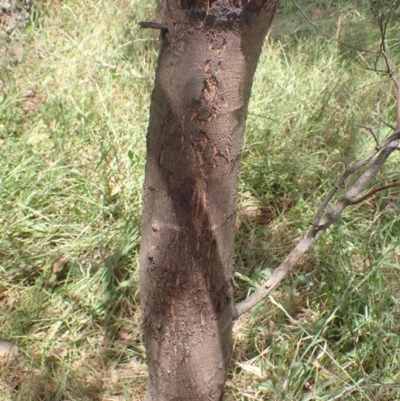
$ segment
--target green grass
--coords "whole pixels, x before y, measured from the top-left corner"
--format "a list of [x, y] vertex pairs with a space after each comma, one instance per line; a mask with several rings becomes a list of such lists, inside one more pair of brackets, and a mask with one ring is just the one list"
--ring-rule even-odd
[[[138, 28], [138, 21], [151, 20], [156, 4], [143, 1], [54, 1], [35, 2], [28, 27], [10, 33], [11, 42], [0, 36], [0, 46], [7, 46], [7, 54], [0, 59], [0, 340], [15, 342], [24, 358], [18, 366], [0, 371], [0, 400], [140, 400], [144, 393], [147, 376], [144, 351], [141, 341], [138, 283], [139, 232], [148, 112], [158, 46], [155, 34]], [[234, 352], [225, 399], [229, 400], [400, 400], [399, 218], [398, 196], [394, 189], [344, 212], [343, 219], [324, 234], [278, 291], [236, 322], [234, 332]], [[307, 229], [321, 200], [347, 164], [373, 147], [373, 140], [357, 126], [372, 122], [383, 137], [390, 131], [376, 120], [375, 105], [379, 91], [382, 114], [388, 121], [395, 122], [395, 101], [390, 81], [362, 67], [374, 64], [375, 56], [357, 54], [326, 38], [307, 23], [289, 1], [280, 8], [263, 51], [254, 82], [241, 169], [239, 216], [236, 246], [237, 299], [242, 299], [270, 274]], [[375, 10], [365, 2], [325, 1], [316, 4], [312, 1], [301, 2], [305, 12], [326, 32], [357, 45], [375, 49], [379, 42]], [[395, 154], [373, 184], [398, 181], [399, 157]], [[396, 73], [400, 64], [397, 39], [400, 29], [393, 20], [388, 36], [389, 51]], [[54, 263], [64, 257], [68, 262], [55, 272]]]

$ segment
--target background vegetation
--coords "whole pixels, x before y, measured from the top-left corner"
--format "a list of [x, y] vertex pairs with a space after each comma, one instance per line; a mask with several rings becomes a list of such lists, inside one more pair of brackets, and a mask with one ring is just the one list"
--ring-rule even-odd
[[[0, 371], [0, 400], [140, 400], [144, 393], [146, 378], [145, 352], [141, 344], [137, 262], [147, 120], [158, 47], [156, 33], [139, 29], [138, 21], [154, 19], [155, 2], [136, 0], [39, 0], [31, 6], [3, 0], [0, 22], [0, 204], [0, 339], [16, 343], [22, 358]], [[235, 324], [233, 357], [225, 400], [400, 400], [400, 297], [399, 252], [400, 227], [398, 190], [393, 189], [350, 209], [318, 242], [280, 289]], [[237, 300], [242, 299], [273, 271], [311, 222], [318, 204], [347, 164], [373, 147], [372, 138], [357, 125], [372, 123], [383, 138], [390, 130], [377, 120], [375, 111], [378, 94], [383, 117], [395, 124], [395, 100], [390, 80], [365, 69], [374, 65], [376, 56], [354, 52], [326, 38], [307, 23], [289, 0], [282, 2], [260, 60], [251, 100], [241, 174], [236, 260]], [[376, 50], [379, 46], [378, 7], [386, 1], [301, 1], [304, 12], [322, 29], [350, 44]], [[399, 69], [400, 9], [395, 12], [388, 34], [389, 55], [398, 73]], [[374, 184], [399, 181], [399, 156], [394, 156]]]

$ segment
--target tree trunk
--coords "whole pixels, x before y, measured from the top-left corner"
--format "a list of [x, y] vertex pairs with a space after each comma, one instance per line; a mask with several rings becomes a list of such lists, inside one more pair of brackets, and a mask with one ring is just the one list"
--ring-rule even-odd
[[165, 0], [162, 25], [168, 28], [160, 31], [161, 46], [152, 99], [148, 132], [140, 265], [141, 298], [144, 323], [144, 342], [147, 352], [149, 377], [146, 401], [221, 400], [231, 354], [233, 258], [234, 252], [234, 231], [238, 193], [238, 172], [248, 104], [253, 77], [263, 42], [279, 0], [187, 0], [175, 1]]

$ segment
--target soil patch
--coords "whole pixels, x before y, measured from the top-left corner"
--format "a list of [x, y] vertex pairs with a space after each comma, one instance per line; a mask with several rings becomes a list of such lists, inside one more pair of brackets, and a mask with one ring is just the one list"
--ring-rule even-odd
[[23, 43], [23, 37], [22, 33], [30, 21], [30, 13], [32, 4], [32, 0], [0, 0], [0, 68], [5, 66], [5, 65], [17, 63], [21, 56]]

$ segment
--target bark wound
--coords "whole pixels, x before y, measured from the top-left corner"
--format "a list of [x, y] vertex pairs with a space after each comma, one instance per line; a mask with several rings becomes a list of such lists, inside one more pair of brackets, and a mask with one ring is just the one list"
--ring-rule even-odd
[[196, 178], [193, 187], [193, 191], [190, 208], [191, 212], [192, 222], [196, 231], [197, 236], [198, 240], [197, 243], [196, 250], [199, 251], [200, 241], [200, 235], [201, 237], [203, 223], [207, 215], [208, 210], [207, 191], [207, 185], [206, 180], [202, 177]]
[[[220, 399], [226, 377], [231, 351], [233, 248], [239, 163], [252, 78], [264, 38], [276, 6], [276, 1], [250, 1], [244, 6], [238, 1], [219, 0], [213, 1], [183, 0], [179, 3], [166, 1], [162, 23], [168, 26], [168, 32], [160, 36], [162, 43], [153, 94], [147, 140], [147, 153], [140, 265], [141, 296], [144, 322], [144, 341], [148, 355], [149, 381], [146, 401], [208, 400], [215, 401]], [[253, 13], [251, 5], [258, 10]]]

